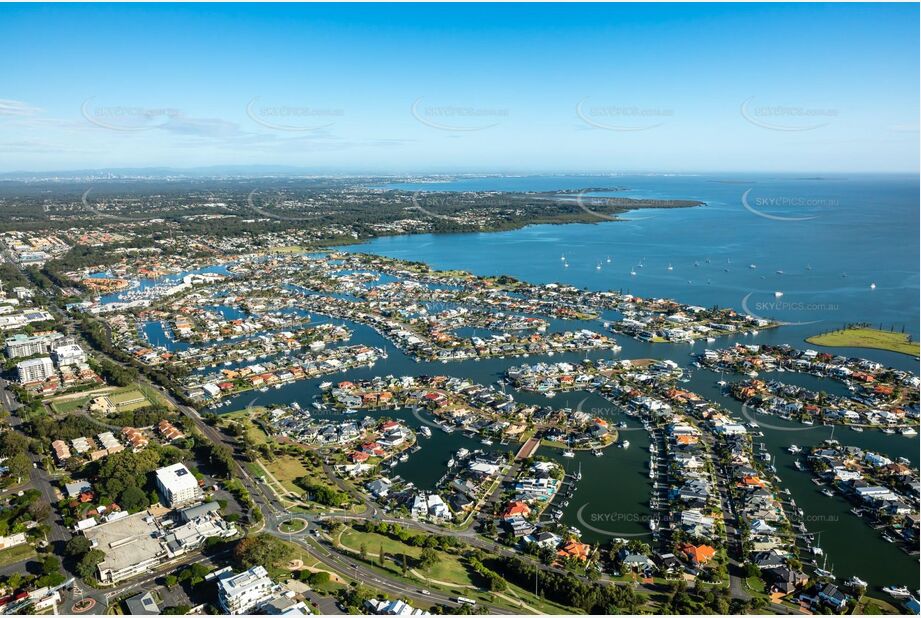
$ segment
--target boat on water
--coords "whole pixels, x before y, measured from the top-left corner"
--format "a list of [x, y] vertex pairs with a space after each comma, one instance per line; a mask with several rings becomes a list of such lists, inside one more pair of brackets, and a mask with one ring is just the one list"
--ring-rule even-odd
[[456, 453], [458, 459], [462, 459], [466, 458], [469, 454], [469, 450], [465, 448], [461, 448], [457, 451], [457, 455]]
[[889, 535], [884, 533], [882, 536], [883, 539], [890, 543], [894, 543], [897, 541]]
[[721, 387], [725, 387], [727, 384], [727, 382], [726, 381], [721, 379], [722, 380], [717, 381], [716, 384]]
[[901, 430], [901, 434], [904, 436], [909, 437], [913, 437], [918, 435], [918, 433], [915, 429], [911, 427], [908, 427]]
[[889, 435], [895, 434], [895, 430], [894, 430], [890, 428], [887, 428], [882, 430], [882, 433], [887, 434], [891, 434]]
[[834, 579], [834, 574], [827, 570], [820, 568], [816, 568], [815, 573], [817, 576], [822, 577]]
[[863, 428], [861, 427], [856, 426], [852, 426], [851, 429], [853, 431], [861, 433], [863, 432]]
[[797, 459], [794, 463], [794, 467], [798, 470], [802, 471], [803, 470], [803, 466], [801, 462], [798, 460]]
[[575, 457], [575, 453], [572, 449], [568, 449], [563, 452], [562, 456], [565, 457], [569, 458], [573, 458]]
[[456, 463], [455, 459], [452, 457], [453, 458], [449, 459], [447, 463], [448, 467], [453, 467]]
[[493, 441], [487, 438], [485, 438], [480, 442], [483, 444], [489, 446], [493, 445]]
[[802, 448], [795, 444], [793, 444], [788, 447], [787, 451], [792, 454], [796, 454], [802, 451]]
[[775, 291], [774, 294], [775, 297], [778, 298], [782, 297], [785, 294], [781, 291]]
[[409, 457], [408, 454], [404, 454], [400, 456], [399, 459], [400, 462], [404, 462], [408, 461]]
[[320, 384], [319, 387], [320, 390], [326, 390], [330, 389], [333, 385], [333, 383], [328, 381]]
[[603, 456], [604, 454], [602, 450], [600, 449], [594, 449], [593, 452], [594, 456], [599, 457]]
[[545, 395], [548, 399], [556, 396], [556, 393], [553, 391], [547, 391], [545, 394]]
[[829, 497], [833, 497], [834, 493], [831, 489], [827, 488], [823, 488], [825, 489], [822, 489], [821, 493]]
[[422, 426], [420, 429], [420, 433], [425, 437], [430, 437], [432, 436], [432, 432], [430, 428], [426, 426]]
[[631, 443], [627, 440], [625, 440], [621, 442], [620, 446], [625, 449], [629, 448], [630, 444]]
[[855, 515], [859, 517], [862, 517], [863, 513], [864, 512], [860, 509], [856, 507], [850, 509], [850, 512]]
[[905, 586], [888, 586], [881, 589], [885, 592], [891, 596], [895, 598], [906, 598], [911, 595], [909, 589]]

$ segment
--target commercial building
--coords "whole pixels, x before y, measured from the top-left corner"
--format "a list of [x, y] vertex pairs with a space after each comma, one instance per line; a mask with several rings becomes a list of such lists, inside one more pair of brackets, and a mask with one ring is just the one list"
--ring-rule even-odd
[[203, 493], [195, 477], [183, 463], [177, 463], [173, 465], [158, 469], [156, 473], [157, 486], [161, 495], [168, 506], [175, 508], [197, 502], [201, 500]]
[[186, 517], [183, 511], [164, 517], [157, 517], [152, 509], [86, 528], [83, 532], [94, 548], [102, 550], [107, 557], [98, 565], [98, 577], [100, 582], [108, 584], [116, 583], [151, 570], [161, 565], [202, 547], [206, 539], [211, 537], [228, 538], [237, 535], [237, 529], [233, 524], [221, 518], [216, 507], [192, 512], [193, 517]]

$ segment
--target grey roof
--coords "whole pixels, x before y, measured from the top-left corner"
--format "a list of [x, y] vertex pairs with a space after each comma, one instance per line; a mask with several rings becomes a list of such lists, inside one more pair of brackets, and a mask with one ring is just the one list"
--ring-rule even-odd
[[153, 596], [150, 592], [144, 592], [128, 599], [125, 602], [128, 613], [132, 615], [160, 615], [160, 610]]
[[220, 510], [220, 505], [216, 502], [212, 501], [183, 509], [178, 513], [183, 522], [187, 522]]

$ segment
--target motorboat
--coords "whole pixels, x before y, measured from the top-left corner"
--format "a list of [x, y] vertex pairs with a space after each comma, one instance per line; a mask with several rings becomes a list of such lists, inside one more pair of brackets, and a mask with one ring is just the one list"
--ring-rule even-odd
[[906, 598], [910, 596], [910, 592], [907, 587], [903, 586], [888, 586], [881, 589], [891, 596], [895, 598]]

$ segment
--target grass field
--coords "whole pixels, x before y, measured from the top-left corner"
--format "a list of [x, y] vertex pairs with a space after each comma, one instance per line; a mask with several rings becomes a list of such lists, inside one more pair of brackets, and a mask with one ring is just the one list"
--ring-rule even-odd
[[906, 612], [885, 601], [867, 596], [863, 596], [855, 607], [853, 615], [892, 615], [905, 614]]
[[910, 342], [905, 334], [879, 330], [870, 328], [852, 328], [854, 329], [839, 330], [813, 336], [806, 339], [807, 343], [831, 347], [848, 347], [878, 349], [896, 352], [915, 356], [919, 356], [919, 342]]
[[[476, 586], [462, 557], [445, 552], [439, 552], [439, 562], [429, 570], [419, 572], [425, 579], [425, 587], [488, 602], [513, 610], [517, 613], [571, 614], [582, 612], [539, 598], [529, 591], [510, 583], [504, 593], [491, 593], [471, 586]], [[385, 536], [360, 532], [347, 528], [342, 532], [341, 539], [342, 546], [357, 551], [364, 542], [371, 568], [387, 572], [391, 576], [402, 577], [399, 562], [389, 558], [384, 568], [377, 565], [376, 556], [382, 545], [385, 552], [391, 556], [405, 553], [416, 558], [422, 550]], [[518, 601], [524, 602], [531, 610], [519, 606]], [[408, 582], [419, 585], [418, 580], [406, 578]]]
[[304, 490], [296, 485], [293, 481], [308, 474], [308, 470], [299, 459], [289, 455], [277, 456], [273, 461], [269, 462], [262, 460], [262, 463], [269, 472], [285, 489], [296, 494], [301, 494]]
[[34, 549], [30, 544], [23, 544], [8, 549], [0, 550], [0, 566], [4, 566], [22, 561], [37, 555]]
[[[68, 414], [85, 408], [93, 398], [106, 395], [120, 411], [129, 411], [146, 407], [156, 404], [171, 407], [168, 402], [161, 394], [150, 388], [142, 385], [133, 385], [121, 388], [105, 387], [74, 395], [65, 395], [50, 401], [52, 410], [58, 414]], [[132, 402], [136, 399], [141, 401]]]
[[[352, 529], [345, 529], [340, 538], [342, 546], [358, 551], [363, 543], [369, 556], [374, 559], [382, 546], [385, 553], [389, 555], [402, 554], [415, 558], [421, 553], [421, 548], [411, 546], [385, 536], [374, 533], [359, 532]], [[426, 571], [419, 572], [432, 579], [458, 586], [469, 586], [473, 585], [466, 567], [458, 556], [444, 552], [439, 552], [439, 562]], [[401, 569], [391, 561], [387, 561], [386, 565], [396, 573]], [[412, 560], [409, 567], [412, 568]]]

